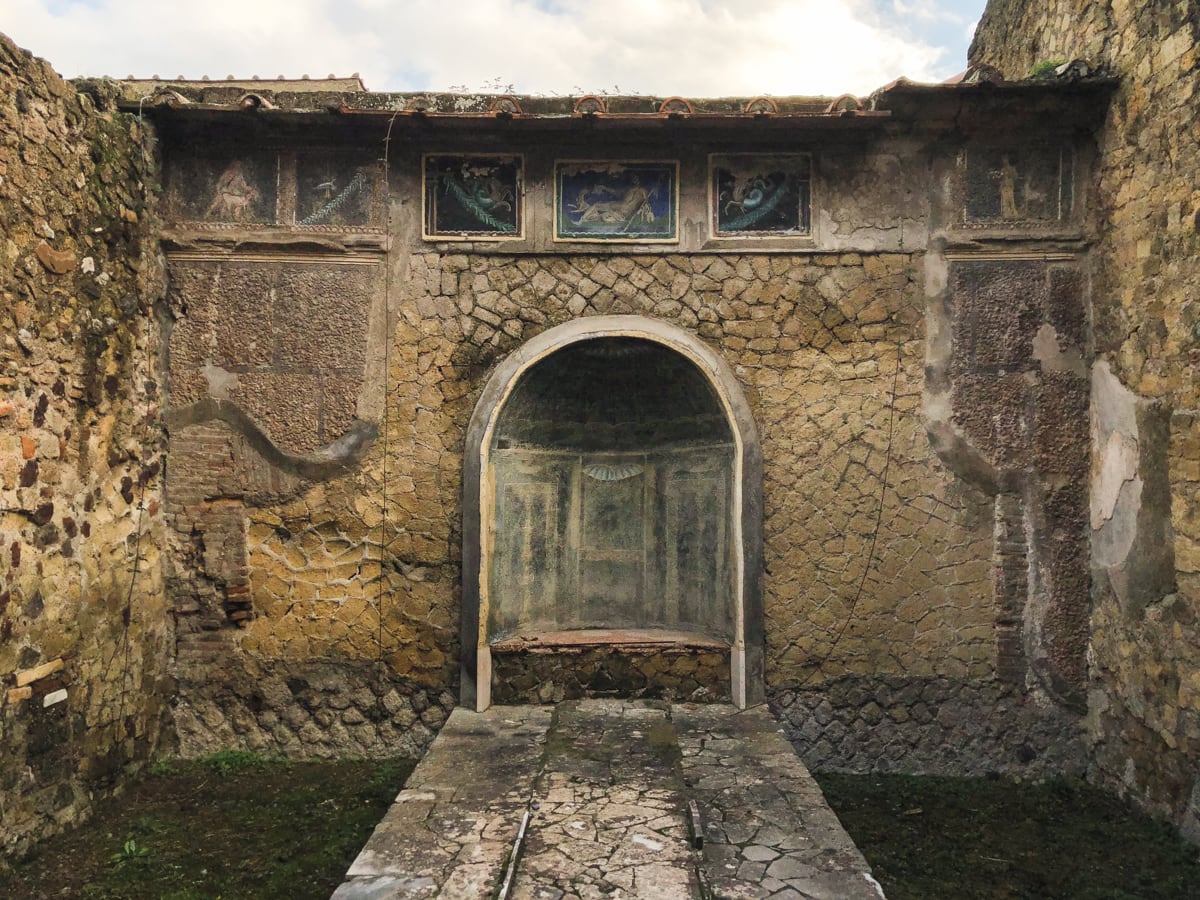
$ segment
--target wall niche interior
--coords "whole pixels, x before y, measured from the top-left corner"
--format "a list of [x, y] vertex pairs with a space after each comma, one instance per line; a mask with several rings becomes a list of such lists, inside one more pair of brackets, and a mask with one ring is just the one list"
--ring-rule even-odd
[[731, 561], [734, 437], [712, 384], [689, 359], [660, 343], [631, 337], [604, 337], [573, 343], [545, 357], [521, 376], [499, 415], [490, 450], [494, 487], [489, 636], [494, 640], [542, 634], [604, 629], [683, 631], [731, 642], [734, 625]]

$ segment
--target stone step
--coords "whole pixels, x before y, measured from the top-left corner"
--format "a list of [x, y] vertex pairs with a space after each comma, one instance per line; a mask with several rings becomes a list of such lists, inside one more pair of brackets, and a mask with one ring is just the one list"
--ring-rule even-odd
[[346, 880], [332, 895], [338, 900], [382, 900], [386, 898], [489, 898], [501, 878], [501, 871], [532, 793], [554, 711], [553, 707], [494, 707], [484, 713], [455, 710], [348, 871]]
[[698, 803], [704, 821], [703, 878], [712, 896], [726, 898], [828, 898], [834, 900], [878, 900], [884, 893], [870, 873], [870, 867], [825, 801], [819, 787], [764, 706], [741, 711], [725, 706], [676, 706], [671, 710], [682, 756], [682, 769], [688, 795]]
[[482, 714], [456, 709], [353, 865], [334, 900], [401, 898], [490, 898], [500, 885], [525, 811], [532, 816], [508, 895], [509, 900], [674, 900], [678, 898], [827, 898], [873, 900], [883, 897], [864, 860], [825, 803], [818, 788], [765, 707], [741, 711], [725, 705], [671, 705], [649, 701], [581, 700], [550, 707], [493, 707]]

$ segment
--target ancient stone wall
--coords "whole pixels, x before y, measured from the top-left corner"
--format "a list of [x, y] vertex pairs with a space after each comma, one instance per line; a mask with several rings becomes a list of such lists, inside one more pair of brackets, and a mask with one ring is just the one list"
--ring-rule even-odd
[[[164, 242], [170, 267], [170, 472], [165, 498], [180, 689], [174, 715], [185, 754], [237, 745], [297, 754], [337, 755], [421, 750], [455, 702], [463, 649], [464, 470], [469, 423], [491, 376], [553, 327], [592, 316], [634, 316], [682, 330], [720, 358], [749, 409], [762, 457], [762, 590], [766, 691], [809, 759], [825, 767], [1077, 772], [1089, 579], [1077, 563], [1086, 541], [1086, 495], [1074, 475], [1086, 456], [1086, 245], [1077, 175], [1087, 169], [1084, 129], [1093, 93], [1046, 91], [1035, 141], [1019, 99], [968, 89], [913, 96], [901, 89], [875, 117], [797, 137], [743, 120], [683, 141], [671, 128], [593, 133], [581, 118], [540, 123], [553, 137], [496, 118], [451, 121], [434, 144], [420, 117], [299, 120], [233, 115], [220, 121], [164, 113], [161, 122], [167, 169]], [[585, 242], [561, 233], [566, 202], [592, 202], [554, 186], [568, 160], [651, 159], [652, 178], [678, 178], [678, 239]], [[712, 692], [727, 651], [650, 660], [590, 646], [570, 672], [552, 651], [499, 662], [497, 696], [548, 699], [587, 691]], [[720, 160], [753, 159], [755, 152], [785, 166], [813, 200], [789, 232], [722, 237], [719, 222], [746, 214], [734, 201], [712, 207]], [[451, 176], [489, 167], [492, 210], [481, 234], [428, 200], [450, 195]], [[814, 737], [811, 722], [828, 712], [838, 724]], [[889, 733], [886, 764], [875, 737]]]
[[[993, 500], [944, 469], [928, 440], [920, 409], [925, 360], [921, 258], [912, 254], [500, 256], [439, 251], [410, 257], [397, 280], [388, 406], [355, 471], [309, 480], [263, 463], [263, 452], [226, 421], [173, 430], [171, 509], [182, 503], [196, 458], [212, 460], [206, 483], [208, 516], [244, 515], [244, 576], [240, 567], [215, 581], [234, 586], [200, 611], [180, 599], [180, 727], [187, 750], [209, 749], [231, 741], [301, 753], [375, 752], [428, 739], [427, 707], [455, 675], [461, 573], [461, 466], [466, 422], [490, 369], [534, 334], [577, 315], [643, 314], [696, 330], [738, 368], [759, 428], [764, 454], [767, 677], [770, 692], [891, 676], [919, 691], [926, 682], [949, 695], [960, 694], [968, 731], [991, 706], [998, 649], [992, 581]], [[1036, 708], [1025, 715], [1046, 733], [1023, 760], [1022, 728], [987, 759], [1055, 769], [1058, 761], [1043, 754], [1071, 733], [1070, 719], [1047, 726]], [[424, 731], [413, 732], [376, 710], [385, 694], [403, 708], [416, 690]], [[201, 528], [206, 548], [224, 532], [214, 517]], [[801, 707], [787, 704], [786, 718], [798, 729], [806, 720]], [[245, 617], [229, 600], [249, 586]], [[919, 743], [925, 724], [914, 719], [904, 728]], [[1025, 705], [1021, 690], [1011, 690], [1006, 710]], [[197, 571], [213, 573], [217, 563], [194, 558]], [[351, 728], [314, 728], [330, 716]], [[843, 713], [855, 720], [873, 699]], [[319, 689], [334, 669], [341, 683]]]
[[52, 834], [88, 814], [93, 800], [119, 785], [121, 774], [155, 754], [168, 727], [170, 630], [163, 581], [161, 377], [154, 364], [160, 345], [154, 306], [163, 289], [161, 257], [153, 228], [157, 165], [152, 138], [136, 117], [115, 111], [113, 90], [97, 83], [81, 92], [0, 35], [0, 472], [0, 819], [3, 850], [19, 851], [36, 838]]
[[1198, 118], [1200, 11], [1194, 3], [1061, 0], [1045, 3], [993, 0], [984, 16], [971, 51], [972, 61], [994, 66], [1010, 78], [1024, 77], [1043, 64], [1081, 58], [1121, 79], [1098, 139], [1094, 211], [1101, 239], [1091, 291], [1096, 363], [1092, 372], [1091, 529], [1095, 592], [1091, 628], [1091, 682], [1089, 728], [1095, 779], [1173, 817], [1193, 839], [1200, 839], [1200, 638], [1196, 624], [1200, 603], [1200, 262], [1200, 122]]

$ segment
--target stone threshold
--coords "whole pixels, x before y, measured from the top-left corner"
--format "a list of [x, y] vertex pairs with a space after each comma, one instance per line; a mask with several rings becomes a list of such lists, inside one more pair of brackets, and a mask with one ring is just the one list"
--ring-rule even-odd
[[[493, 898], [509, 868], [513, 869], [505, 900], [563, 900], [713, 898], [836, 898], [840, 900], [879, 900], [883, 895], [863, 859], [765, 706], [739, 711], [728, 705], [667, 704], [650, 701], [580, 700], [554, 706], [494, 707], [482, 713], [456, 709], [333, 895], [336, 900], [383, 900], [387, 898]], [[531, 815], [514, 868], [508, 864], [526, 812]]]
[[729, 642], [693, 632], [658, 629], [582, 629], [574, 630], [547, 631], [491, 641], [491, 648], [494, 653], [546, 650], [557, 651], [578, 647], [590, 647], [600, 645], [609, 645], [624, 649], [690, 648], [728, 650], [730, 646]]

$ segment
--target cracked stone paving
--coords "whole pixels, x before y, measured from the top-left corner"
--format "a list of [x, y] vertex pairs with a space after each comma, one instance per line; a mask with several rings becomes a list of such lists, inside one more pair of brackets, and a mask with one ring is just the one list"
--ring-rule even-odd
[[550, 706], [494, 707], [483, 713], [456, 709], [353, 865], [334, 900], [503, 897], [512, 900], [566, 900], [708, 898], [793, 898], [797, 900], [877, 900], [884, 896], [864, 859], [825, 802], [821, 792], [764, 706], [741, 711], [726, 705], [669, 704], [649, 701], [581, 700]]

